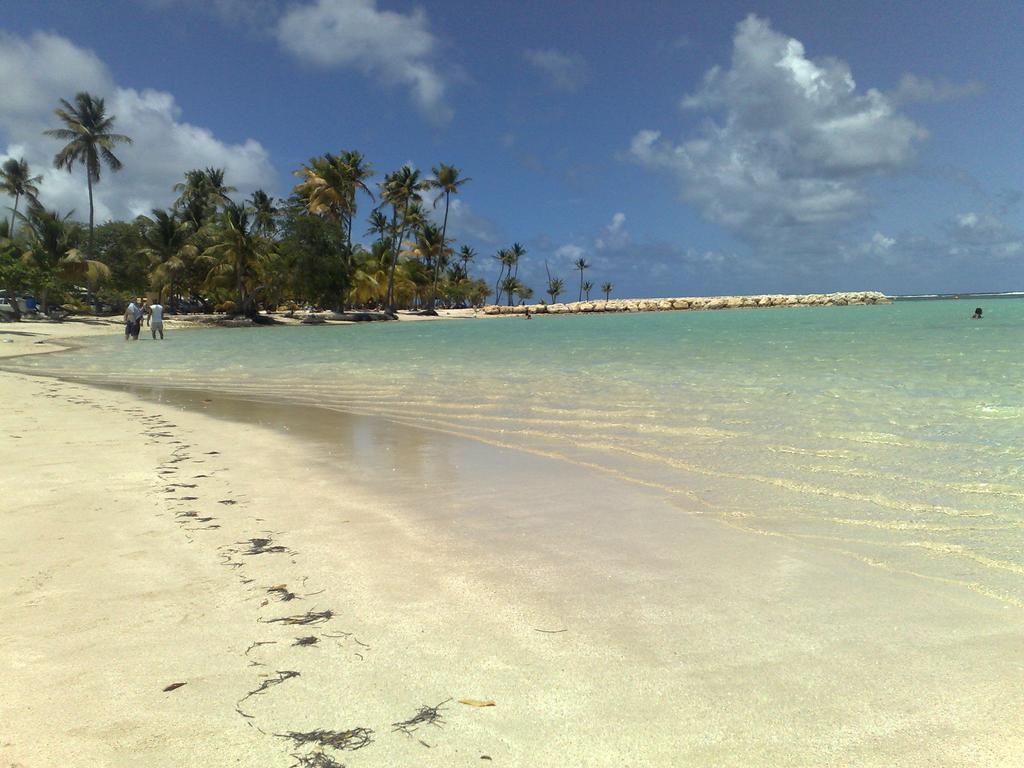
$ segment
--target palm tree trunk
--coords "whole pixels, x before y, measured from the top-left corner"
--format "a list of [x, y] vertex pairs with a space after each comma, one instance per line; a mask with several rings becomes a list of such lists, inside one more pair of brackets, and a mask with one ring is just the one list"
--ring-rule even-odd
[[17, 212], [19, 201], [20, 195], [15, 194], [14, 205], [12, 212], [11, 224], [9, 231], [10, 237], [13, 238]]
[[433, 273], [433, 281], [429, 311], [435, 314], [437, 277], [439, 263], [441, 254], [444, 250], [446, 239], [446, 230], [449, 211], [450, 191], [446, 190], [446, 206], [442, 229], [441, 244], [441, 253], [439, 253], [435, 261]]
[[406, 233], [406, 226], [408, 217], [409, 201], [407, 200], [403, 208], [401, 224], [397, 232], [397, 237], [393, 251], [389, 273], [388, 290], [387, 311], [394, 316], [395, 312], [393, 290], [394, 280], [394, 275], [397, 265], [400, 247]]
[[91, 257], [93, 254], [93, 240], [94, 218], [94, 211], [93, 188], [91, 175], [87, 167], [87, 182], [89, 198], [89, 243], [88, 250]]
[[495, 304], [500, 303], [501, 298], [501, 294], [499, 288], [503, 274], [504, 276], [505, 265], [502, 263], [500, 267], [499, 275], [496, 281], [495, 288]]
[[581, 267], [580, 272], [580, 282], [579, 301], [582, 301], [583, 297], [583, 270]]

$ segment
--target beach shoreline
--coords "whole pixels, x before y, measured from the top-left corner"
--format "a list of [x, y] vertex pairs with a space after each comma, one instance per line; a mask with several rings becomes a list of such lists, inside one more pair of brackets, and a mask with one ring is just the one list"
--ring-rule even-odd
[[[0, 397], [11, 405], [0, 462], [24, 481], [7, 494], [9, 531], [2, 555], [6, 604], [12, 610], [0, 646], [16, 695], [5, 697], [0, 756], [24, 768], [48, 765], [71, 751], [82, 765], [293, 764], [292, 754], [312, 751], [273, 734], [373, 730], [365, 748], [328, 752], [348, 765], [461, 764], [548, 765], [774, 765], [1012, 765], [1021, 743], [1020, 711], [1014, 672], [991, 661], [1011, 658], [1021, 620], [1000, 604], [775, 537], [757, 536], [705, 519], [654, 491], [622, 495], [616, 482], [581, 467], [482, 445], [368, 417], [301, 418], [293, 406], [224, 405], [216, 418], [202, 411], [216, 391], [162, 398], [0, 371]], [[405, 734], [392, 726], [443, 702], [444, 722]], [[47, 737], [55, 717], [70, 724], [70, 743]], [[310, 624], [285, 625], [275, 619], [312, 615]], [[461, 699], [496, 702], [493, 708], [459, 704]], [[525, 504], [515, 493], [527, 484], [532, 496]], [[318, 637], [312, 646], [293, 645], [302, 637]]]

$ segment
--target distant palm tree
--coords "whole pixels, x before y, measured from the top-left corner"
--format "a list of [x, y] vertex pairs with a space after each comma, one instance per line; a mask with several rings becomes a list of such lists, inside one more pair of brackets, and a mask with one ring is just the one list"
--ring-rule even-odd
[[586, 299], [589, 301], [591, 291], [594, 287], [592, 281], [587, 281], [582, 284], [582, 289], [586, 296]]
[[557, 277], [552, 277], [548, 279], [547, 293], [550, 295], [552, 304], [557, 302], [557, 298], [564, 290], [564, 280]]
[[238, 308], [241, 313], [253, 317], [256, 313], [256, 295], [259, 289], [261, 267], [270, 253], [270, 243], [255, 232], [255, 225], [247, 207], [228, 202], [221, 216], [221, 224], [216, 233], [214, 243], [204, 251], [203, 256], [214, 261], [207, 278], [208, 283], [217, 283], [223, 278], [232, 281], [238, 298]]
[[606, 282], [601, 285], [601, 290], [605, 295], [605, 300], [608, 301], [611, 293], [614, 287], [611, 282]]
[[43, 131], [46, 135], [68, 142], [53, 159], [56, 168], [66, 168], [70, 173], [77, 162], [84, 165], [87, 171], [87, 182], [89, 197], [89, 250], [92, 251], [94, 219], [93, 185], [101, 179], [101, 167], [104, 163], [114, 172], [121, 169], [122, 163], [113, 153], [113, 149], [118, 143], [132, 144], [132, 139], [127, 136], [110, 132], [116, 117], [106, 115], [104, 99], [80, 91], [75, 97], [75, 106], [61, 98], [62, 108], [55, 110], [55, 114], [63, 122], [65, 127]]
[[462, 263], [462, 272], [464, 277], [468, 278], [469, 275], [468, 270], [469, 264], [475, 259], [477, 252], [470, 245], [464, 245], [460, 247], [459, 258]]
[[374, 173], [373, 168], [358, 150], [343, 150], [340, 154], [340, 158], [349, 187], [349, 202], [347, 212], [346, 240], [351, 250], [352, 244], [352, 223], [356, 214], [357, 206], [356, 200], [357, 192], [362, 191], [374, 201], [374, 196], [366, 182]]
[[313, 215], [323, 216], [337, 222], [341, 229], [348, 249], [352, 249], [352, 224], [356, 211], [356, 193], [362, 190], [373, 199], [372, 193], [364, 181], [374, 173], [359, 151], [344, 150], [338, 156], [328, 153], [312, 159], [295, 174], [304, 180], [295, 187], [295, 192], [303, 198], [308, 212]]
[[514, 242], [510, 250], [510, 256], [512, 263], [513, 269], [512, 273], [514, 277], [518, 278], [518, 269], [521, 258], [526, 255], [526, 249], [519, 242]]
[[521, 284], [518, 279], [509, 274], [501, 281], [501, 291], [507, 294], [508, 300], [508, 306], [513, 306], [513, 296], [517, 294], [521, 288]]
[[436, 299], [436, 276], [440, 265], [443, 269], [446, 258], [446, 245], [442, 239], [440, 229], [430, 221], [423, 221], [417, 229], [414, 254], [423, 260], [425, 264], [432, 274], [431, 293], [430, 292], [431, 302], [428, 306], [428, 311], [433, 310], [433, 303]]
[[180, 193], [175, 205], [198, 230], [215, 213], [217, 209], [230, 203], [230, 194], [237, 191], [235, 187], [227, 185], [225, 181], [225, 169], [208, 167], [204, 169], [193, 169], [185, 172], [185, 181], [174, 185], [173, 190]]
[[392, 233], [391, 255], [385, 304], [389, 312], [393, 313], [395, 305], [394, 282], [400, 246], [409, 226], [410, 212], [415, 204], [419, 204], [420, 194], [425, 188], [424, 182], [420, 180], [420, 172], [406, 165], [386, 177], [381, 186], [381, 200], [392, 206], [392, 219], [390, 229]]
[[494, 292], [496, 304], [500, 302], [501, 284], [505, 274], [505, 270], [511, 266], [511, 258], [508, 249], [501, 249], [496, 252], [493, 258], [499, 262], [500, 266], [499, 273], [496, 279]]
[[152, 286], [157, 290], [158, 300], [162, 300], [165, 296], [174, 309], [176, 305], [176, 286], [191, 263], [198, 254], [197, 248], [189, 241], [194, 231], [191, 223], [177, 218], [174, 213], [154, 208], [152, 218], [140, 216], [142, 245], [139, 253], [148, 258], [151, 266], [150, 279]]
[[[472, 179], [468, 178], [459, 178], [460, 170], [452, 165], [441, 164], [431, 169], [435, 177], [427, 181], [429, 188], [439, 189], [440, 193], [434, 202], [435, 208], [442, 196], [445, 201], [445, 210], [441, 233], [441, 243], [447, 243], [446, 236], [451, 194], [456, 194], [463, 185]], [[432, 289], [429, 311], [434, 313], [434, 306], [436, 299], [436, 288], [439, 259], [434, 265]]]
[[380, 209], [376, 209], [371, 212], [369, 219], [369, 227], [365, 235], [376, 234], [379, 242], [385, 242], [389, 227], [386, 215]]
[[48, 293], [55, 280], [84, 279], [87, 283], [92, 284], [109, 275], [110, 269], [101, 262], [86, 258], [79, 249], [80, 231], [77, 225], [68, 222], [71, 213], [62, 216], [56, 212], [47, 210], [35, 200], [31, 200], [26, 214], [19, 213], [18, 218], [27, 227], [26, 243], [27, 249], [22, 256], [22, 263], [36, 267], [42, 274], [43, 282], [38, 286], [39, 298], [44, 315], [48, 310]]
[[27, 162], [22, 158], [17, 160], [10, 158], [5, 161], [0, 169], [0, 190], [14, 198], [14, 202], [8, 235], [13, 238], [19, 201], [22, 196], [26, 196], [30, 202], [35, 200], [39, 191], [37, 185], [42, 179], [41, 175], [32, 176]]
[[273, 197], [269, 195], [262, 189], [257, 189], [251, 195], [247, 203], [252, 209], [255, 221], [256, 230], [262, 235], [268, 237], [273, 237], [277, 230], [277, 223], [276, 218], [280, 210], [275, 206]]
[[580, 287], [579, 300], [583, 301], [583, 278], [584, 270], [592, 266], [582, 256], [573, 262], [575, 268], [580, 271]]

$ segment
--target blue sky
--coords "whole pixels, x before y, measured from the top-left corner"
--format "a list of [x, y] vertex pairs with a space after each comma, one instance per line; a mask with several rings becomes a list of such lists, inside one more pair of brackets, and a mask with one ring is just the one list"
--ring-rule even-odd
[[1024, 77], [1024, 4], [1017, 2], [761, 2], [752, 4], [660, 2], [403, 2], [387, 0], [28, 0], [10, 0], [0, 21], [0, 77], [6, 86], [0, 113], [0, 155], [24, 156], [44, 178], [44, 202], [85, 215], [84, 180], [48, 168], [58, 144], [39, 133], [53, 124], [56, 101], [83, 89], [105, 97], [120, 129], [136, 138], [123, 152], [124, 172], [106, 175], [97, 190], [98, 218], [127, 217], [172, 202], [171, 188], [189, 167], [222, 166], [243, 195], [258, 187], [284, 197], [294, 183], [293, 170], [317, 153], [359, 148], [382, 175], [408, 161], [426, 173], [439, 162], [454, 164], [472, 179], [459, 196], [449, 232], [479, 250], [477, 272], [490, 276], [494, 251], [519, 240], [529, 252], [521, 274], [541, 294], [545, 264], [573, 284], [571, 261], [581, 255], [594, 264], [587, 277], [616, 284], [615, 295], [671, 295], [864, 289], [907, 293], [1024, 289]]

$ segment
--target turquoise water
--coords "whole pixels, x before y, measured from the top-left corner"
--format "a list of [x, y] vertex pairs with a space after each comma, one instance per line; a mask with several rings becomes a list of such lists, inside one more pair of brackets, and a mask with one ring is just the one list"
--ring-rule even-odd
[[[971, 306], [961, 301], [903, 302], [882, 306], [571, 316], [241, 330], [173, 331], [162, 344], [146, 340], [127, 345], [118, 334], [66, 353], [15, 360], [4, 366], [102, 383], [142, 384], [219, 392], [367, 414], [568, 460], [668, 495], [682, 514], [709, 515], [732, 527], [830, 549], [885, 569], [954, 584], [1016, 606], [1024, 606], [1024, 448], [1021, 444], [1024, 370], [1020, 349], [1024, 326], [1024, 300], [991, 300], [981, 322], [969, 321]], [[533, 500], [528, 482], [522, 489], [523, 501]]]

